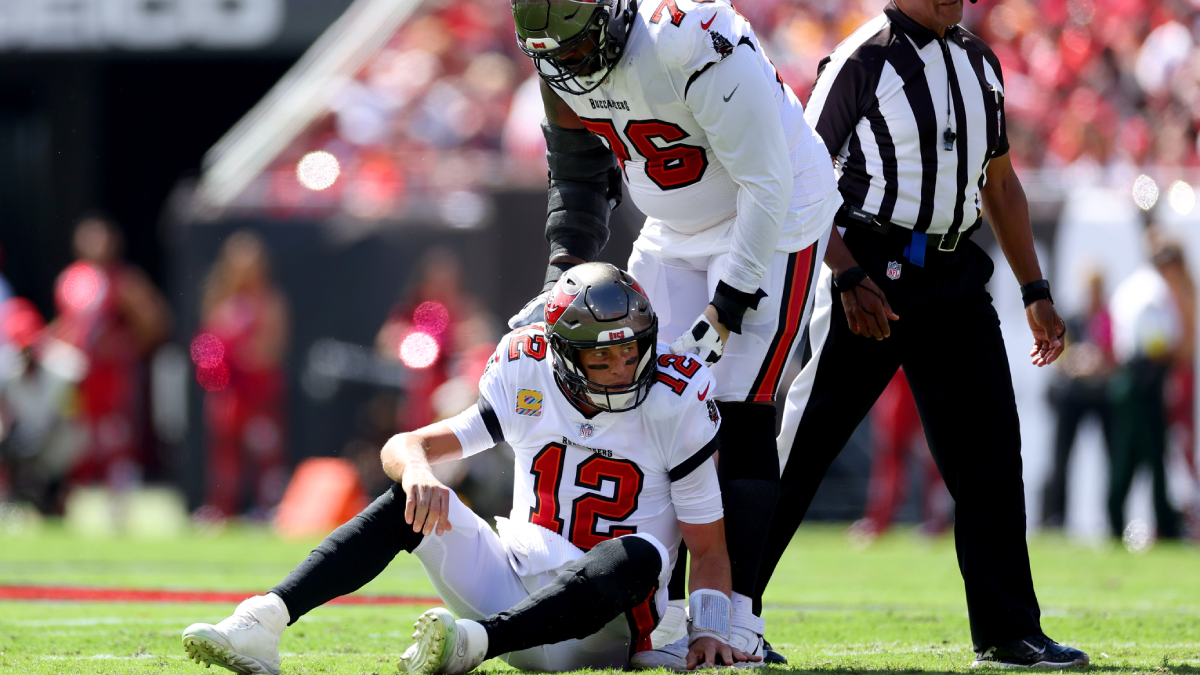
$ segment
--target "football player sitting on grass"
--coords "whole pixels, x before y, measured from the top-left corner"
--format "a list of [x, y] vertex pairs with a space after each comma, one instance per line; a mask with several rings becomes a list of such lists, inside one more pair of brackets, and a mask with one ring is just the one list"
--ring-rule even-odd
[[[464, 673], [495, 656], [522, 670], [554, 671], [658, 665], [638, 658], [651, 650], [650, 636], [667, 604], [666, 590], [681, 539], [692, 553], [688, 668], [759, 661], [729, 646], [732, 611], [722, 503], [713, 455], [721, 416], [706, 394], [714, 381], [706, 366], [689, 356], [675, 355], [657, 341], [657, 319], [641, 286], [628, 274], [608, 264], [592, 263], [572, 267], [556, 283], [545, 306], [545, 321], [510, 332], [500, 343], [481, 380], [479, 403], [456, 417], [392, 438], [382, 449], [383, 467], [396, 484], [364, 511], [331, 534], [278, 587], [240, 603], [233, 615], [217, 624], [192, 624], [182, 634], [190, 658], [244, 673], [279, 673], [279, 642], [284, 629], [313, 608], [358, 589], [376, 577], [401, 550], [416, 555], [448, 609], [431, 608], [415, 622], [414, 643], [400, 657], [401, 673]], [[497, 518], [498, 534], [432, 475], [429, 464], [454, 460], [488, 449], [503, 439], [514, 448], [517, 462], [511, 518]]]

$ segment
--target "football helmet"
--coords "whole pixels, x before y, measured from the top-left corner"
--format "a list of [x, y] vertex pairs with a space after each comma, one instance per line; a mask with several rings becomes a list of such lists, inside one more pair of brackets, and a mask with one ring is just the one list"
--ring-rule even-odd
[[531, 58], [540, 76], [551, 87], [572, 95], [585, 94], [597, 88], [621, 59], [637, 9], [636, 0], [510, 0], [520, 50]]
[[[656, 375], [657, 318], [643, 289], [631, 275], [608, 263], [585, 263], [567, 270], [551, 290], [545, 306], [545, 316], [555, 375], [566, 392], [578, 401], [609, 412], [620, 412], [634, 409], [646, 400]], [[638, 343], [639, 358], [632, 383], [623, 385], [602, 385], [588, 379], [579, 356], [581, 350], [622, 345], [631, 342]]]

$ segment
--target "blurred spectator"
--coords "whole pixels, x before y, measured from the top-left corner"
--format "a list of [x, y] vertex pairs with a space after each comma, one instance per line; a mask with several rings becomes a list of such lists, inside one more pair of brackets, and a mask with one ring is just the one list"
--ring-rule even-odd
[[205, 414], [208, 451], [206, 502], [198, 516], [210, 519], [226, 518], [250, 509], [252, 515], [265, 518], [282, 496], [286, 481], [284, 434], [285, 381], [282, 367], [288, 344], [289, 320], [286, 300], [273, 281], [266, 247], [258, 235], [242, 230], [228, 237], [204, 285], [200, 333], [192, 342], [192, 356], [197, 365], [197, 378], [206, 391]]
[[1101, 425], [1107, 446], [1111, 433], [1109, 398], [1109, 378], [1115, 365], [1112, 348], [1112, 321], [1106, 301], [1103, 275], [1099, 269], [1089, 269], [1085, 284], [1088, 291], [1088, 304], [1082, 314], [1067, 318], [1066, 347], [1055, 368], [1057, 376], [1047, 394], [1057, 416], [1052, 471], [1043, 488], [1042, 525], [1049, 528], [1064, 527], [1067, 498], [1067, 468], [1079, 425], [1090, 414], [1094, 414]]
[[865, 543], [883, 534], [890, 528], [896, 509], [904, 504], [908, 487], [910, 463], [916, 465], [921, 487], [921, 532], [931, 535], [941, 534], [949, 524], [948, 504], [950, 497], [926, 444], [925, 437], [916, 405], [902, 368], [896, 373], [873, 407], [870, 415], [871, 425], [872, 462], [868, 486], [868, 500], [863, 518], [852, 525], [850, 534], [853, 539]]
[[[397, 412], [396, 431], [408, 431], [454, 415], [474, 404], [478, 397], [478, 383], [488, 359], [494, 351], [497, 338], [493, 320], [464, 289], [460, 261], [449, 249], [435, 248], [426, 253], [418, 264], [414, 282], [401, 301], [395, 305], [377, 336], [376, 347], [385, 358], [401, 361], [409, 370], [409, 379]], [[466, 461], [438, 465], [439, 478], [451, 488], [461, 483], [468, 469]]]
[[55, 337], [81, 350], [87, 357], [87, 372], [79, 386], [81, 417], [88, 434], [86, 447], [71, 471], [70, 482], [74, 484], [105, 483], [114, 490], [128, 490], [140, 484], [146, 450], [142, 433], [146, 405], [142, 399], [145, 358], [163, 341], [169, 328], [169, 311], [163, 298], [142, 270], [123, 261], [123, 239], [114, 225], [103, 217], [87, 217], [78, 224], [73, 239], [76, 261], [59, 274], [54, 291], [59, 315], [49, 329]]
[[46, 334], [44, 319], [32, 303], [22, 298], [12, 298], [0, 304], [0, 471], [8, 477], [0, 482], [0, 500], [28, 501], [45, 514], [61, 512], [63, 482], [85, 441], [85, 435], [76, 423], [78, 411], [76, 388], [86, 369], [86, 357], [77, 349]]
[[1167, 497], [1165, 468], [1166, 424], [1164, 389], [1167, 373], [1180, 345], [1183, 332], [1180, 313], [1165, 278], [1171, 267], [1184, 265], [1182, 251], [1176, 244], [1158, 242], [1152, 257], [1153, 265], [1138, 270], [1119, 285], [1110, 302], [1114, 353], [1118, 366], [1112, 377], [1110, 389], [1112, 400], [1112, 430], [1110, 438], [1110, 484], [1108, 502], [1110, 526], [1114, 535], [1120, 537], [1125, 529], [1124, 506], [1133, 478], [1140, 467], [1147, 464], [1152, 473], [1154, 507], [1158, 537], [1175, 539], [1180, 535], [1177, 515]]
[[[489, 354], [497, 339], [490, 317], [482, 312], [477, 301], [468, 295], [463, 287], [461, 265], [455, 254], [445, 248], [435, 248], [426, 253], [419, 262], [413, 283], [403, 299], [394, 306], [377, 336], [376, 347], [385, 358], [399, 360], [410, 369], [410, 380], [396, 420], [396, 431], [412, 430], [457, 413], [474, 403], [474, 398], [456, 410], [453, 405], [439, 411], [435, 406], [434, 392], [449, 380], [460, 358], [477, 345], [485, 345]], [[478, 374], [473, 385], [477, 386]]]
[[[1181, 320], [1181, 335], [1167, 375], [1165, 399], [1169, 447], [1182, 456], [1182, 463], [1190, 472], [1189, 479], [1194, 486], [1200, 482], [1195, 453], [1195, 387], [1196, 293], [1195, 285], [1177, 245], [1168, 243], [1159, 251], [1159, 257], [1165, 262], [1159, 267], [1170, 291]], [[1200, 538], [1200, 495], [1193, 493], [1189, 502], [1184, 505], [1192, 536]]]

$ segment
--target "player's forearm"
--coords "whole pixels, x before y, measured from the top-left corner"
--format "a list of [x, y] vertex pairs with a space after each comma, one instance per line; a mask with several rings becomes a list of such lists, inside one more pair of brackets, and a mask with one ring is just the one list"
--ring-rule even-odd
[[444, 423], [437, 423], [413, 432], [408, 432], [395, 435], [386, 443], [381, 451], [381, 459], [383, 470], [393, 481], [401, 482], [406, 471], [421, 470], [430, 470], [430, 465], [461, 458], [464, 450], [457, 438]]
[[724, 520], [720, 519], [713, 522], [699, 525], [680, 522], [680, 526], [689, 552], [690, 562], [689, 591], [694, 592], [700, 589], [710, 589], [719, 591], [728, 596], [731, 592], [731, 568], [725, 542]]
[[398, 483], [402, 482], [405, 472], [411, 467], [429, 469], [430, 465], [425, 447], [420, 438], [411, 433], [402, 433], [394, 436], [385, 444], [381, 452], [382, 468], [389, 478]]
[[694, 554], [690, 555], [690, 566], [689, 591], [694, 592], [701, 589], [710, 589], [720, 591], [728, 597], [731, 593], [731, 569], [727, 552], [722, 544], [719, 551], [708, 551], [704, 556]]

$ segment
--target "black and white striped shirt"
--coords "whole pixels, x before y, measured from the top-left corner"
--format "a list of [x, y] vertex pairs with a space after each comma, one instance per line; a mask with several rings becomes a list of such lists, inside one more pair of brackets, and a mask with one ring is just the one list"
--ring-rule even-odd
[[[819, 133], [840, 170], [839, 187], [847, 206], [860, 209], [882, 221], [930, 234], [965, 233], [978, 223], [982, 212], [980, 197], [988, 161], [1008, 152], [1001, 67], [993, 52], [976, 36], [957, 26], [947, 30], [944, 39], [912, 20], [890, 2], [881, 15], [859, 28], [820, 63], [818, 77], [804, 117]], [[943, 135], [948, 127], [956, 136], [951, 150], [946, 150]]]

